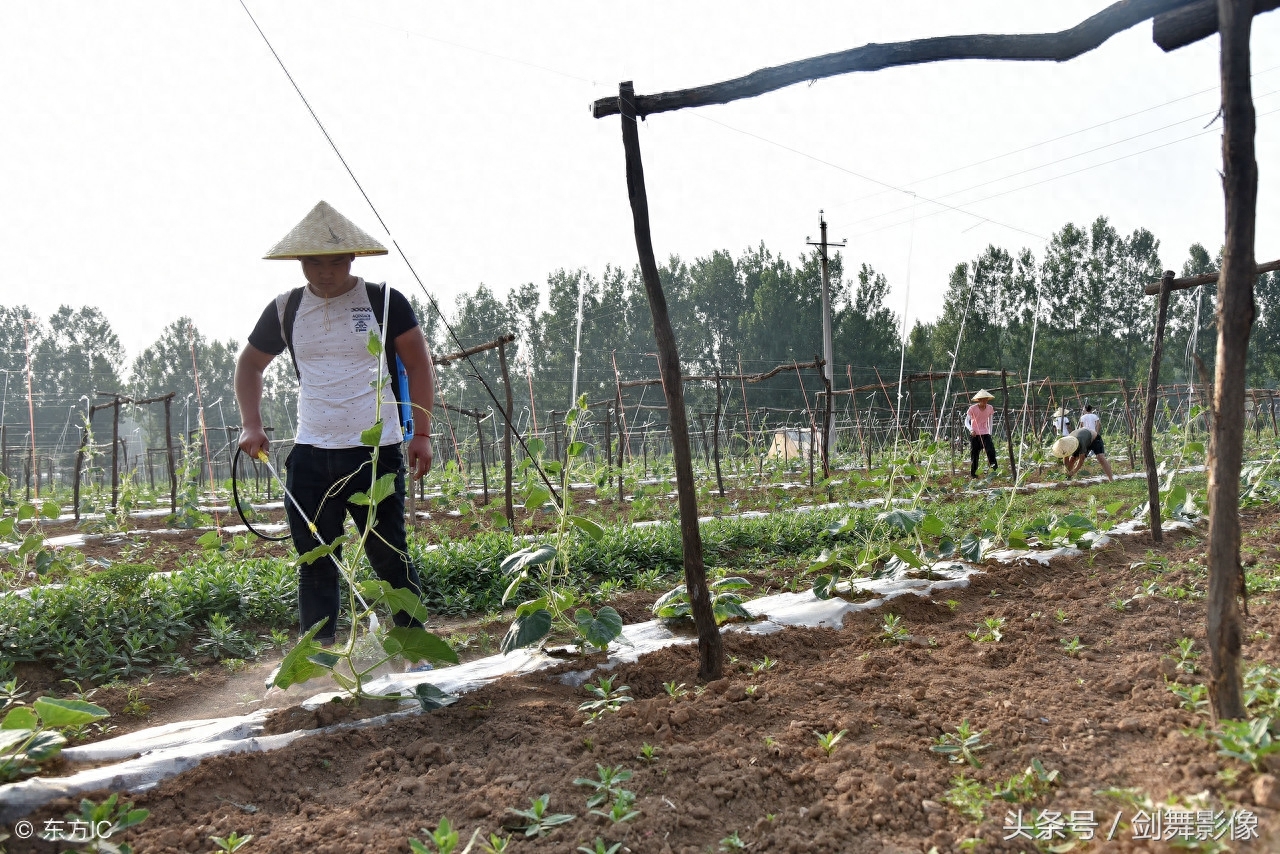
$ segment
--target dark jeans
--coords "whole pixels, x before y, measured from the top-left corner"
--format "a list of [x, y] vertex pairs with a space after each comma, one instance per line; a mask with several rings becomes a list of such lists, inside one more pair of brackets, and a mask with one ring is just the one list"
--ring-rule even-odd
[[971, 435], [971, 476], [976, 479], [980, 455], [984, 448], [989, 463], [993, 471], [998, 468], [995, 446], [992, 436], [988, 435]]
[[[368, 506], [347, 503], [352, 494], [370, 492], [372, 483], [371, 466], [372, 448], [323, 449], [308, 445], [295, 445], [287, 459], [287, 489], [315, 525], [324, 542], [331, 543], [342, 536], [347, 513], [362, 532], [368, 517]], [[408, 588], [421, 595], [417, 570], [408, 557], [404, 519], [405, 483], [402, 452], [397, 444], [379, 448], [377, 474], [396, 473], [396, 492], [377, 504], [373, 529], [365, 541], [365, 552], [376, 574], [396, 588]], [[304, 632], [319, 621], [328, 619], [316, 639], [325, 644], [335, 639], [340, 600], [339, 571], [333, 559], [327, 556], [299, 567], [298, 598], [301, 628]], [[300, 556], [320, 545], [292, 501], [285, 502], [293, 542]], [[400, 610], [393, 617], [397, 626], [422, 626]]]

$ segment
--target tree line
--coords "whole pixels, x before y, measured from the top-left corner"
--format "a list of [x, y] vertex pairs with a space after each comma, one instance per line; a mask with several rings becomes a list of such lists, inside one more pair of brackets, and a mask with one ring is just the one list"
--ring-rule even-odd
[[[1161, 277], [1160, 242], [1145, 228], [1121, 235], [1104, 216], [1084, 227], [1068, 223], [1052, 235], [1039, 257], [1028, 247], [1014, 251], [990, 244], [977, 258], [955, 264], [937, 317], [916, 321], [906, 337], [905, 371], [993, 368], [1025, 374], [1034, 347], [1033, 378], [1124, 377], [1140, 384], [1148, 370], [1155, 301], [1142, 295], [1142, 286]], [[31, 351], [31, 397], [39, 446], [74, 445], [87, 406], [117, 392], [141, 399], [175, 391], [175, 432], [197, 429], [200, 402], [209, 428], [238, 425], [232, 379], [239, 343], [206, 338], [191, 318], [178, 318], [131, 361], [99, 308], [62, 306], [48, 318], [37, 317], [25, 306], [0, 306], [0, 370], [5, 371], [2, 423], [9, 427], [10, 448], [27, 441], [26, 353]], [[574, 357], [578, 349], [578, 391], [594, 402], [614, 398], [615, 381], [658, 377], [648, 304], [638, 267], [609, 266], [600, 272], [557, 269], [542, 287], [530, 281], [500, 295], [484, 283], [459, 295], [443, 317], [406, 286], [433, 352], [441, 355], [514, 333], [508, 354], [517, 414], [527, 426], [531, 396], [542, 426], [549, 410], [564, 411], [570, 404]], [[791, 261], [761, 244], [734, 255], [723, 249], [690, 261], [672, 256], [659, 268], [686, 375], [757, 373], [785, 364], [809, 362], [821, 353], [821, 265], [816, 249]], [[901, 316], [888, 305], [890, 281], [866, 263], [848, 271], [841, 253], [829, 262], [836, 387], [896, 381], [902, 350]], [[1211, 377], [1214, 359], [1216, 286], [1173, 294], [1161, 381], [1182, 383], [1197, 375], [1196, 355]], [[1280, 382], [1280, 272], [1258, 277], [1255, 290], [1257, 316], [1250, 350], [1249, 385], [1262, 387]], [[440, 397], [451, 405], [480, 410], [495, 408], [474, 377], [478, 371], [498, 393], [498, 356], [490, 352], [440, 370]], [[281, 437], [292, 435], [297, 383], [288, 357], [275, 360], [266, 377], [265, 417]], [[815, 372], [788, 372], [747, 390], [753, 407], [802, 408], [821, 387]], [[1220, 259], [1194, 243], [1180, 267], [1183, 276], [1216, 270]], [[162, 438], [159, 406], [135, 414], [150, 446]], [[715, 391], [703, 384], [686, 391], [694, 407], [710, 406]], [[651, 386], [642, 402], [659, 406], [662, 391]], [[111, 422], [99, 415], [93, 421], [99, 435]], [[577, 341], [579, 296], [582, 308], [581, 341]]]

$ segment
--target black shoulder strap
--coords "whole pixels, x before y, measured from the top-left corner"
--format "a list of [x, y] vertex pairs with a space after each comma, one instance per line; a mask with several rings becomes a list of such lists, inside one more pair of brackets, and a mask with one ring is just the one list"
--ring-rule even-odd
[[285, 304], [281, 324], [283, 336], [295, 368], [295, 374], [300, 380], [300, 371], [294, 351], [292, 335], [297, 312], [303, 295], [303, 287], [297, 287], [290, 292]]

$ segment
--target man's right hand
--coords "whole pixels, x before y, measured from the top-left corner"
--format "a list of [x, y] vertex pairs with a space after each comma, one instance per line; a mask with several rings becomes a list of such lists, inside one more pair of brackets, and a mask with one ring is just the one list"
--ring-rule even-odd
[[238, 445], [241, 450], [252, 458], [257, 459], [259, 455], [267, 452], [269, 448], [269, 441], [262, 427], [253, 428], [245, 427], [242, 431]]

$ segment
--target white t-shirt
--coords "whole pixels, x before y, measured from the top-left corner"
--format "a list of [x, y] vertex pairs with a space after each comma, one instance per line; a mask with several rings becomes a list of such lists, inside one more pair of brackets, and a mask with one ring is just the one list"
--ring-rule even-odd
[[1100, 435], [1100, 417], [1095, 413], [1085, 413], [1081, 415], [1080, 422], [1081, 427], [1090, 430], [1096, 436]]
[[1058, 416], [1054, 422], [1061, 435], [1066, 436], [1071, 434], [1071, 424], [1070, 419], [1066, 416]]

